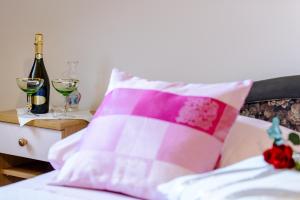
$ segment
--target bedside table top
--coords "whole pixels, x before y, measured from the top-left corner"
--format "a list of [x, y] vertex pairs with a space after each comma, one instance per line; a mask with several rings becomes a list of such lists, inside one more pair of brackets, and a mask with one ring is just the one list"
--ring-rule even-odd
[[[48, 120], [42, 119], [40, 120], [34, 120], [26, 124], [27, 126], [31, 126], [56, 130], [63, 130], [71, 126], [81, 126], [79, 125], [85, 126], [89, 123], [88, 122], [83, 120], [78, 119], [58, 120]], [[10, 123], [19, 124], [16, 110], [9, 110], [7, 111], [0, 111], [0, 122], [5, 122]]]

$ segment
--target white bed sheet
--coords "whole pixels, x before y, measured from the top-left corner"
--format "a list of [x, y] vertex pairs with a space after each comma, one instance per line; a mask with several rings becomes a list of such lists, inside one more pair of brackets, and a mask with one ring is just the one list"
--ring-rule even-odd
[[136, 200], [136, 198], [128, 197], [124, 195], [104, 191], [83, 189], [66, 187], [56, 186], [52, 186], [47, 184], [55, 174], [56, 172], [55, 171], [30, 179], [13, 184], [6, 186], [0, 188], [0, 200]]
[[160, 191], [165, 195], [164, 199], [173, 200], [300, 200], [300, 172], [293, 170], [286, 169], [280, 170], [275, 169], [270, 165], [265, 162], [262, 156], [257, 156], [242, 161], [233, 165], [210, 172], [202, 174], [181, 177], [174, 180], [159, 187]]

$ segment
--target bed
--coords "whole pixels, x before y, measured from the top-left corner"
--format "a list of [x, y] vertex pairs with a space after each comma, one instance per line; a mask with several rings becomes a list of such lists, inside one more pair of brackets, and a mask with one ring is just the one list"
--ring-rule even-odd
[[[195, 199], [214, 200], [228, 199], [235, 200], [243, 199], [252, 200], [262, 199], [271, 200], [296, 200], [300, 199], [300, 189], [298, 185], [300, 178], [299, 172], [287, 170], [282, 171], [274, 169], [263, 161], [261, 156], [256, 156], [231, 166], [217, 170], [212, 173], [207, 173], [199, 176], [187, 177], [188, 180], [179, 180], [181, 186], [184, 182], [190, 186], [183, 192], [177, 183], [164, 189], [171, 193], [176, 197], [169, 196], [164, 199], [177, 200], [180, 192], [181, 200], [191, 200]], [[0, 188], [0, 200], [31, 200], [35, 199], [50, 200], [126, 200], [133, 200], [137, 198], [130, 197], [120, 194], [105, 191], [82, 189], [66, 187], [52, 186], [46, 183], [54, 176], [56, 172], [55, 171], [24, 181]], [[195, 190], [200, 191], [195, 193]], [[198, 189], [200, 186], [201, 190]]]
[[88, 200], [132, 200], [137, 199], [119, 194], [110, 192], [82, 189], [67, 187], [62, 187], [49, 185], [48, 183], [56, 173], [56, 171], [53, 171], [46, 174], [30, 179], [6, 186], [2, 187], [0, 190], [0, 200], [31, 200], [35, 199], [44, 200]]
[[[263, 161], [261, 156], [258, 155], [233, 166], [230, 166], [200, 175], [190, 177], [167, 186], [162, 186], [162, 190], [166, 193], [171, 191], [174, 195], [165, 194], [164, 199], [176, 200], [209, 199], [255, 199], [264, 196], [262, 199], [300, 199], [300, 190], [292, 186], [290, 191], [287, 184], [280, 187], [280, 183], [273, 180], [288, 178], [291, 184], [300, 183], [300, 174], [297, 172], [287, 172], [275, 171]], [[251, 91], [240, 113], [245, 116], [270, 121], [273, 116], [278, 115], [281, 119], [282, 125], [294, 130], [299, 131], [300, 127], [300, 116], [297, 115], [298, 104], [300, 105], [298, 98], [300, 95], [300, 76], [294, 76], [255, 82]], [[104, 199], [107, 200], [130, 200], [135, 198], [115, 193], [104, 191], [74, 188], [49, 185], [48, 183], [57, 172], [54, 171], [37, 177], [0, 188], [0, 200], [18, 200], [41, 199], [45, 200], [49, 199], [64, 200], [90, 200]], [[196, 179], [201, 179], [200, 186], [203, 190], [196, 195], [187, 190], [184, 192], [178, 188], [187, 183], [192, 183]], [[237, 176], [236, 170], [242, 174], [238, 177], [235, 182], [226, 182]], [[177, 192], [182, 193], [180, 198], [174, 196]], [[250, 188], [255, 185], [261, 187], [260, 189], [256, 187]], [[250, 165], [254, 166], [249, 168], [244, 166]], [[248, 188], [247, 192], [242, 190]], [[267, 184], [269, 187], [262, 187]], [[219, 174], [223, 174], [220, 179]]]

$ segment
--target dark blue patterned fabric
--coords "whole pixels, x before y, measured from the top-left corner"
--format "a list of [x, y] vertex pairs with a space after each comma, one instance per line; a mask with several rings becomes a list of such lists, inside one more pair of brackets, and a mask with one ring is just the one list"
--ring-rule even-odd
[[240, 112], [240, 114], [246, 116], [263, 120], [267, 121], [271, 121], [274, 116], [278, 116], [280, 119], [281, 125], [296, 131], [300, 131], [300, 99], [281, 99], [279, 100], [272, 100], [256, 102], [252, 103], [248, 103], [244, 105]]

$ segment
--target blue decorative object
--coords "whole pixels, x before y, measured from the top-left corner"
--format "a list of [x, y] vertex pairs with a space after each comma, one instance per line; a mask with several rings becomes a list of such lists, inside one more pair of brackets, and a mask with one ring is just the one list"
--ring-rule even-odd
[[81, 99], [81, 93], [77, 90], [73, 91], [67, 98], [68, 106], [68, 110], [73, 111], [78, 110], [78, 106]]
[[274, 143], [278, 146], [284, 144], [284, 141], [282, 137], [282, 133], [280, 129], [280, 121], [278, 117], [274, 117], [272, 120], [272, 125], [267, 131], [270, 138], [274, 139]]

